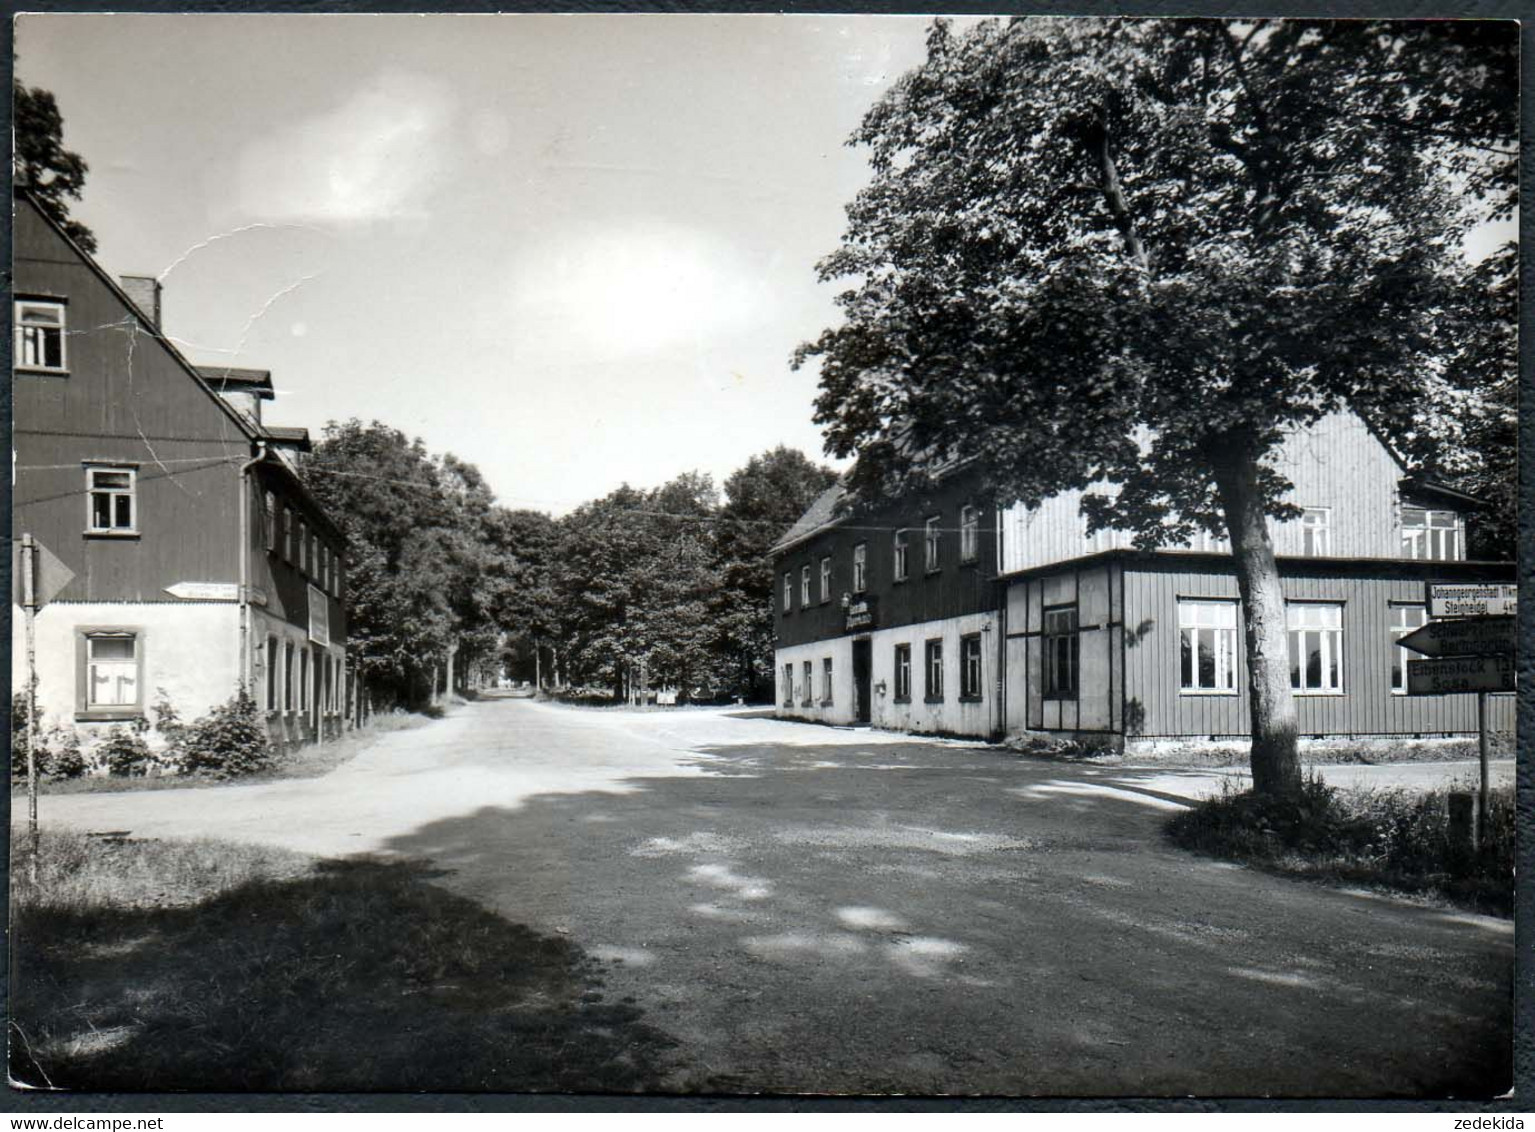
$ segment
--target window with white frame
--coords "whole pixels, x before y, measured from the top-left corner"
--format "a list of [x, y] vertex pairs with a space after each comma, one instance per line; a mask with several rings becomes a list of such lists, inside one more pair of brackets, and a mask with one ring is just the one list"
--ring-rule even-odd
[[1404, 506], [1401, 511], [1402, 535], [1402, 554], [1406, 558], [1443, 561], [1455, 561], [1464, 559], [1464, 525], [1462, 517], [1457, 512]]
[[909, 561], [908, 530], [902, 529], [895, 532], [893, 538], [893, 580], [898, 581], [904, 581], [909, 575]]
[[1078, 609], [1075, 605], [1045, 609], [1043, 614], [1044, 698], [1072, 700], [1078, 698], [1079, 643]]
[[136, 469], [129, 467], [105, 467], [91, 466], [86, 468], [88, 507], [88, 531], [95, 533], [136, 533]]
[[793, 692], [794, 686], [794, 669], [792, 663], [785, 663], [783, 670], [784, 689], [783, 694], [783, 703], [787, 706], [792, 705], [794, 700]]
[[66, 369], [65, 341], [66, 335], [65, 304], [55, 301], [17, 300], [14, 305], [14, 322], [13, 361], [16, 368], [27, 370], [62, 372]]
[[931, 572], [939, 570], [941, 565], [940, 551], [941, 535], [941, 516], [931, 516], [924, 523], [925, 570]]
[[909, 702], [911, 695], [911, 644], [896, 644], [894, 648], [894, 697], [897, 702]]
[[136, 708], [141, 706], [140, 671], [140, 641], [137, 633], [126, 631], [103, 631], [85, 633], [85, 652], [86, 674], [85, 709]]
[[1180, 656], [1181, 690], [1186, 692], [1236, 693], [1238, 604], [1232, 601], [1180, 600], [1178, 606], [1180, 637]]
[[1331, 508], [1309, 507], [1304, 509], [1300, 519], [1302, 539], [1302, 554], [1306, 556], [1326, 556], [1331, 554]]
[[982, 639], [980, 634], [965, 635], [960, 640], [960, 651], [961, 699], [978, 700], [982, 695]]
[[831, 556], [823, 556], [820, 561], [820, 601], [824, 603], [830, 601], [831, 595], [832, 562]]
[[263, 519], [265, 548], [269, 551], [276, 549], [277, 527], [277, 505], [275, 495], [271, 492], [265, 492], [264, 497]]
[[265, 656], [266, 664], [265, 678], [266, 710], [275, 711], [278, 706], [278, 643], [276, 637], [269, 635], [266, 640]]
[[925, 642], [925, 701], [930, 702], [942, 701], [944, 695], [944, 666], [943, 643], [941, 639], [932, 639]]
[[1401, 647], [1398, 643], [1403, 637], [1423, 627], [1428, 621], [1426, 606], [1420, 604], [1394, 603], [1390, 607], [1390, 632], [1392, 644], [1392, 660], [1391, 683], [1392, 692], [1396, 694], [1406, 694], [1408, 690], [1407, 677], [1407, 661], [1416, 658], [1421, 659], [1421, 655]]
[[830, 706], [833, 702], [833, 661], [832, 657], [825, 657], [822, 664], [822, 688], [821, 697], [823, 706]]
[[960, 511], [960, 557], [962, 562], [968, 563], [978, 561], [979, 509], [974, 506], [966, 505]]
[[801, 569], [801, 583], [800, 602], [802, 607], [810, 606], [811, 602], [811, 568], [809, 564], [804, 564]]
[[802, 706], [811, 706], [813, 699], [813, 683], [814, 673], [812, 660], [805, 660], [803, 665]]
[[783, 576], [783, 590], [782, 594], [783, 610], [788, 613], [792, 608], [792, 573], [786, 572]]
[[862, 593], [866, 590], [867, 570], [867, 546], [864, 542], [854, 545], [853, 552], [853, 592]]
[[1343, 660], [1343, 607], [1341, 603], [1287, 602], [1288, 649], [1292, 690], [1304, 694], [1337, 694], [1342, 692]]
[[291, 714], [295, 707], [295, 693], [294, 688], [295, 682], [294, 647], [293, 641], [285, 642], [284, 651], [284, 663], [283, 667], [284, 683], [283, 710]]

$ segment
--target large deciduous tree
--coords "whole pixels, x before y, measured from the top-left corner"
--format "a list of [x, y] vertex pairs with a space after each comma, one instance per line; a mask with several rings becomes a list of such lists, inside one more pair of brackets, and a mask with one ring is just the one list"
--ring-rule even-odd
[[53, 94], [45, 89], [26, 86], [13, 78], [13, 121], [14, 139], [13, 172], [17, 181], [31, 192], [40, 205], [83, 250], [94, 253], [98, 247], [92, 230], [70, 217], [66, 198], [80, 200], [89, 166], [79, 154], [63, 148], [63, 119]]
[[1423, 396], [1508, 375], [1457, 372], [1457, 355], [1503, 356], [1463, 341], [1478, 279], [1462, 248], [1477, 224], [1512, 210], [1516, 137], [1516, 27], [1496, 22], [1029, 20], [984, 23], [959, 36], [941, 21], [930, 30], [927, 62], [903, 77], [869, 112], [851, 142], [868, 148], [873, 180], [850, 205], [843, 246], [819, 265], [822, 279], [852, 281], [839, 300], [846, 321], [797, 353], [821, 364], [817, 416], [834, 454], [858, 456], [851, 483], [863, 497], [901, 489], [957, 457], [975, 457], [997, 496], [1034, 504], [1062, 490], [1082, 489], [1089, 527], [1130, 530], [1141, 547], [1183, 542], [1200, 529], [1230, 538], [1241, 593], [1249, 670], [1254, 788], [1271, 794], [1297, 790], [1296, 718], [1288, 680], [1285, 614], [1268, 520], [1294, 517], [1272, 457], [1287, 431], [1350, 408], [1397, 436], [1426, 431], [1411, 409]]

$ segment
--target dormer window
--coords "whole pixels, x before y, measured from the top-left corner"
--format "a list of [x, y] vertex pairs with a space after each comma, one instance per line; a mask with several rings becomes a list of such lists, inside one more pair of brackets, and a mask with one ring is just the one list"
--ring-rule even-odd
[[14, 305], [14, 363], [17, 369], [48, 372], [65, 372], [65, 305], [58, 301], [17, 300]]
[[1309, 507], [1304, 509], [1300, 521], [1302, 537], [1302, 554], [1306, 556], [1326, 556], [1331, 554], [1330, 534], [1331, 530], [1331, 508]]
[[1456, 561], [1464, 559], [1464, 526], [1461, 516], [1455, 512], [1406, 506], [1401, 510], [1402, 542], [1402, 556], [1411, 559], [1448, 561]]

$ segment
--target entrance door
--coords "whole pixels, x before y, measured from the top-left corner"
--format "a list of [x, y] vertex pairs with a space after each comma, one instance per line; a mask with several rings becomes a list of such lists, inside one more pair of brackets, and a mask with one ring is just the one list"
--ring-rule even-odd
[[852, 641], [852, 663], [856, 722], [868, 724], [871, 720], [871, 691], [872, 645], [869, 639]]

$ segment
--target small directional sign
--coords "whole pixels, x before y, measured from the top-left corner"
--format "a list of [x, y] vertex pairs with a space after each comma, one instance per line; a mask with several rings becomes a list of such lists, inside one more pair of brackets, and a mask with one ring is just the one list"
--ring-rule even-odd
[[238, 599], [238, 585], [234, 583], [223, 583], [183, 581], [164, 588], [166, 593], [183, 600], [216, 601], [234, 601]]
[[1468, 656], [1437, 659], [1409, 660], [1407, 665], [1408, 691], [1410, 695], [1431, 695], [1473, 692], [1507, 692], [1515, 690], [1514, 662], [1512, 656]]
[[1515, 584], [1494, 583], [1450, 584], [1428, 583], [1429, 616], [1435, 618], [1510, 616], [1517, 615], [1518, 588]]
[[1510, 616], [1495, 616], [1431, 622], [1399, 640], [1401, 646], [1429, 657], [1472, 656], [1513, 656], [1516, 644], [1515, 618]]

